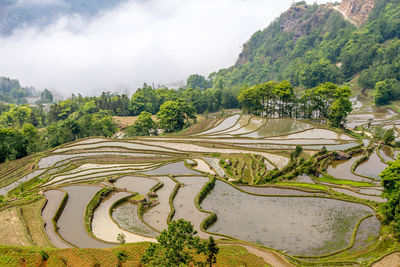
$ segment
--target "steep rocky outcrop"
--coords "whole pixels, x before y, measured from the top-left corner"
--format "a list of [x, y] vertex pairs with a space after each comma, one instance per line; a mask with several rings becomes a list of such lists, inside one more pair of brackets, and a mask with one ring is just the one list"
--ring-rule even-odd
[[345, 18], [349, 20], [358, 26], [360, 26], [364, 24], [367, 20], [369, 16], [375, 5], [375, 0], [343, 0], [341, 4], [340, 5], [336, 7], [345, 17]]

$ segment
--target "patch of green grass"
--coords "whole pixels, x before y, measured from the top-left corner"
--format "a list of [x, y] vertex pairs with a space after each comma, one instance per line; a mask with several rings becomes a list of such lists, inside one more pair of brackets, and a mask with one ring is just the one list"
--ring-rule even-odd
[[346, 185], [347, 185], [355, 187], [369, 187], [374, 186], [370, 183], [364, 182], [359, 182], [355, 181], [347, 180], [336, 179], [331, 177], [325, 176], [317, 178], [318, 180], [319, 181], [333, 184]]
[[299, 183], [281, 182], [283, 183], [277, 183], [274, 185], [288, 186], [301, 187], [311, 189], [323, 190], [327, 190], [328, 189], [324, 186], [315, 184]]

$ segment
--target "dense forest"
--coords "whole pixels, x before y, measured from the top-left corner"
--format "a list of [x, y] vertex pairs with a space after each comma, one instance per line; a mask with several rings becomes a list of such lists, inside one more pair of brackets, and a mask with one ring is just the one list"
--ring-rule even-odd
[[231, 88], [236, 91], [244, 84], [254, 85], [272, 80], [288, 80], [296, 87], [310, 88], [326, 82], [342, 84], [354, 79], [362, 89], [375, 89], [375, 103], [381, 105], [386, 104], [395, 99], [400, 99], [400, 5], [398, 0], [375, 0], [375, 6], [366, 23], [360, 28], [345, 20], [343, 16], [329, 5], [306, 5], [302, 2], [296, 4], [275, 21], [266, 29], [256, 32], [244, 46], [243, 50], [236, 64], [228, 69], [224, 69], [210, 75], [214, 88], [223, 87]]

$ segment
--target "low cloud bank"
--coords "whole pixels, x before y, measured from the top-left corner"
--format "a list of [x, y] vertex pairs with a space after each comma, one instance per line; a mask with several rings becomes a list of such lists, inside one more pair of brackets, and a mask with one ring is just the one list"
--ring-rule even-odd
[[[40, 28], [34, 25], [18, 29], [10, 36], [0, 38], [0, 75], [20, 79], [24, 85], [32, 85], [39, 89], [48, 88], [67, 97], [70, 93], [97, 94], [105, 90], [112, 91], [127, 88], [134, 89], [144, 82], [160, 84], [168, 84], [185, 80], [189, 74], [196, 73], [207, 75], [211, 72], [229, 66], [235, 62], [243, 44], [256, 31], [265, 27], [291, 5], [292, 0], [150, 0], [146, 1], [130, 0], [89, 20], [78, 14], [61, 17], [49, 26]], [[20, 0], [21, 4], [62, 4], [61, 0]]]

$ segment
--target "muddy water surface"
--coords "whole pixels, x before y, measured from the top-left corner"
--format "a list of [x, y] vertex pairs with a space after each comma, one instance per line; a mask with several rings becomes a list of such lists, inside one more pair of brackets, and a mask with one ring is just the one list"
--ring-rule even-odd
[[151, 175], [199, 175], [200, 173], [194, 170], [190, 169], [186, 167], [183, 161], [182, 161], [174, 163], [168, 164], [167, 164], [163, 166], [149, 171], [143, 172], [144, 174]]
[[61, 203], [61, 202], [65, 195], [65, 193], [61, 191], [57, 190], [51, 190], [44, 193], [47, 200], [48, 200], [42, 212], [42, 216], [45, 226], [44, 226], [47, 236], [48, 234], [49, 239], [54, 246], [58, 248], [68, 248], [72, 246], [63, 241], [56, 233], [53, 226], [52, 220], [55, 214]]
[[222, 182], [218, 181], [214, 189], [202, 204], [202, 208], [216, 212], [218, 216], [217, 222], [208, 231], [226, 234], [240, 239], [287, 251], [291, 254], [312, 255], [320, 255], [345, 248], [350, 242], [351, 235], [357, 222], [366, 215], [374, 214], [373, 210], [367, 206], [336, 200], [319, 198], [297, 197], [261, 197], [245, 194]]
[[201, 231], [200, 230], [200, 223], [209, 215], [199, 211], [195, 205], [194, 201], [196, 196], [200, 191], [203, 186], [208, 182], [208, 178], [202, 177], [184, 177], [180, 178], [176, 178], [179, 182], [184, 184], [184, 186], [180, 188], [173, 202], [174, 206], [176, 210], [173, 220], [184, 219], [191, 222], [194, 226], [195, 230], [199, 233], [200, 237], [206, 238], [209, 236]]
[[170, 212], [169, 198], [176, 184], [175, 182], [168, 177], [160, 177], [159, 180], [163, 182], [164, 186], [156, 192], [158, 196], [158, 200], [160, 204], [152, 208], [146, 212], [143, 216], [144, 221], [146, 222], [156, 229], [161, 231], [167, 228], [167, 219]]
[[380, 180], [381, 179], [379, 176], [384, 169], [387, 168], [388, 165], [382, 162], [376, 152], [374, 152], [370, 157], [368, 160], [361, 164], [356, 168], [355, 173], [359, 174], [376, 179]]
[[331, 165], [328, 167], [326, 172], [330, 175], [336, 178], [345, 180], [360, 181], [367, 181], [369, 180], [360, 176], [356, 175], [354, 175], [351, 171], [351, 169], [354, 163], [363, 157], [360, 155], [352, 158], [348, 160], [343, 160], [333, 161]]
[[57, 224], [59, 228], [59, 233], [64, 239], [78, 247], [83, 248], [103, 248], [112, 246], [112, 245], [99, 241], [89, 236], [84, 226], [84, 218], [86, 207], [95, 194], [101, 189], [101, 187], [87, 186], [72, 186], [63, 188], [67, 191], [69, 197], [68, 201], [61, 215]]

